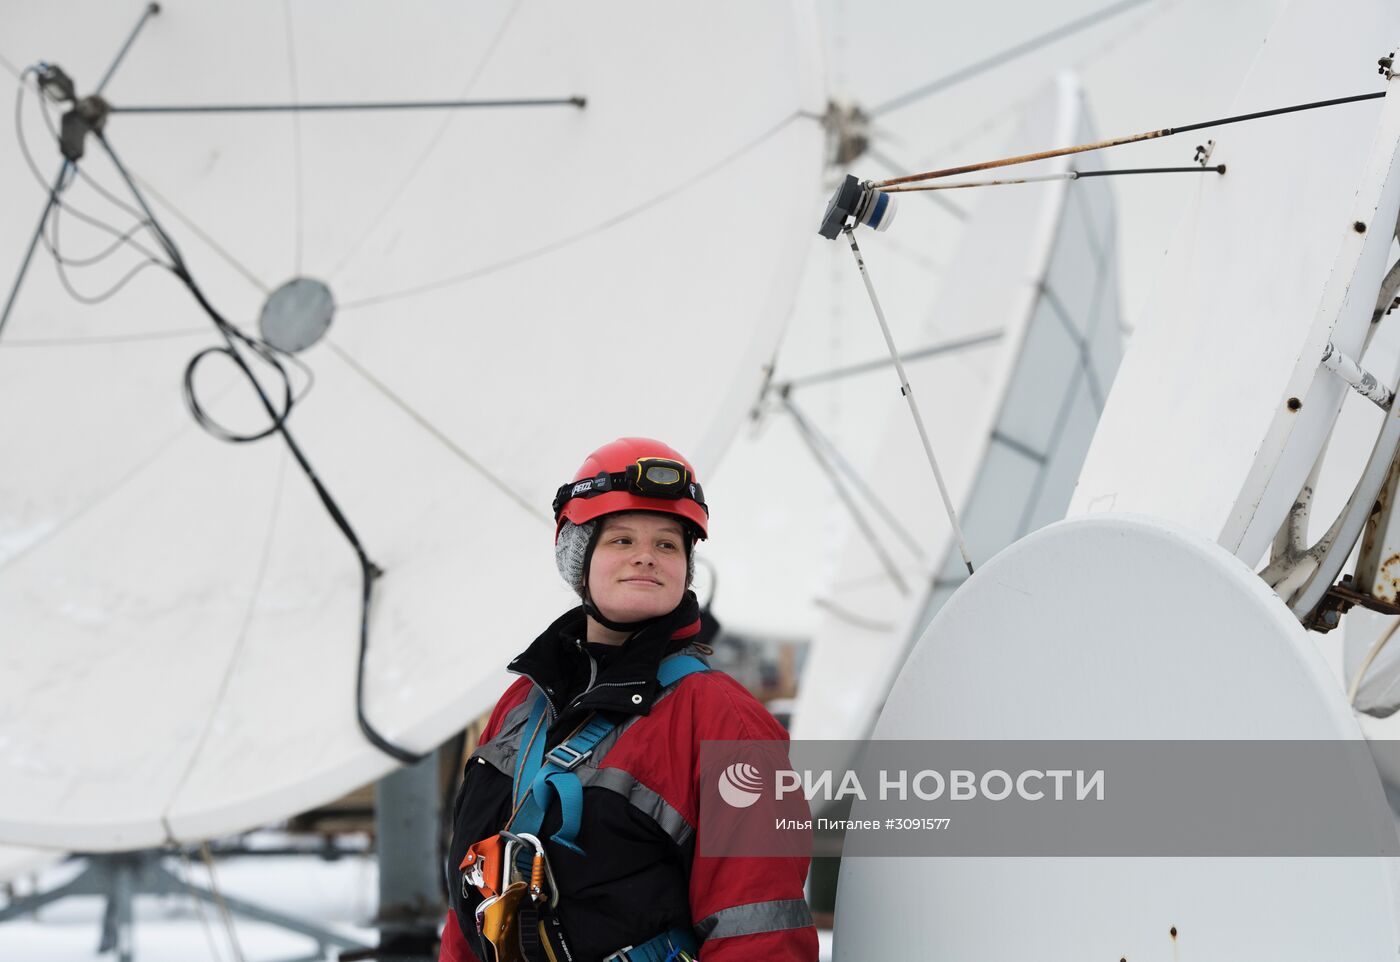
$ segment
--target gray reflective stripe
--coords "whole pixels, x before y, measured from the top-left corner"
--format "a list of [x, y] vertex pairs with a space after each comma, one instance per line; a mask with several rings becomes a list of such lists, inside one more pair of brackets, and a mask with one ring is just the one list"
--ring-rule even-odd
[[494, 740], [486, 745], [480, 746], [473, 754], [471, 758], [486, 762], [508, 777], [514, 778], [514, 762], [517, 752], [513, 745], [508, 746]]
[[647, 787], [626, 771], [619, 768], [602, 768], [582, 767], [576, 770], [583, 786], [602, 788], [623, 796], [630, 804], [655, 821], [679, 847], [686, 845], [693, 836], [694, 830], [678, 812], [658, 794]]
[[471, 757], [483, 759], [505, 775], [513, 778], [515, 758], [518, 751], [521, 731], [528, 718], [533, 688], [522, 703], [509, 711], [503, 718], [501, 728], [492, 740], [478, 747]]
[[528, 718], [536, 692], [533, 687], [527, 691], [526, 697], [506, 714], [502, 720], [501, 728], [496, 737], [512, 731], [518, 732], [524, 725]]
[[724, 909], [711, 915], [697, 924], [696, 930], [704, 940], [758, 934], [807, 927], [813, 924], [809, 909], [805, 901], [800, 899], [751, 903]]

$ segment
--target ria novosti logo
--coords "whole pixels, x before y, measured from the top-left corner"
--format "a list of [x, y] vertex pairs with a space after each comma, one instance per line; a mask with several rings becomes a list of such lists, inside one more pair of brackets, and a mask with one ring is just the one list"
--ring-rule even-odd
[[721, 797], [726, 803], [735, 808], [746, 808], [752, 806], [761, 797], [763, 782], [760, 770], [751, 764], [743, 762], [736, 762], [723, 769], [718, 779], [718, 790]]

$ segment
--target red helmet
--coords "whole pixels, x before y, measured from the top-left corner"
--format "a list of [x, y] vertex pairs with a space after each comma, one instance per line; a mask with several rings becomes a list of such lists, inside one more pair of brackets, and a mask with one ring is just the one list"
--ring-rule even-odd
[[701, 539], [707, 537], [708, 512], [701, 487], [689, 462], [672, 448], [658, 441], [645, 438], [621, 438], [596, 450], [586, 458], [571, 482], [560, 487], [553, 504], [556, 521], [556, 539], [565, 519], [579, 525], [611, 513], [641, 510], [673, 514], [690, 523]]

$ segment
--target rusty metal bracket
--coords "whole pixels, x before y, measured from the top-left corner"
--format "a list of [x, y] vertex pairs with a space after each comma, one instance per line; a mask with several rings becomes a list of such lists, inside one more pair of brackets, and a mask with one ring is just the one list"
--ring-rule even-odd
[[1327, 589], [1327, 593], [1303, 622], [1303, 627], [1311, 632], [1325, 634], [1341, 624], [1341, 616], [1357, 607], [1385, 615], [1400, 615], [1400, 605], [1393, 605], [1356, 590], [1349, 573], [1340, 582]]
[[1356, 605], [1385, 615], [1400, 616], [1400, 604], [1392, 604], [1355, 590], [1355, 584], [1351, 576], [1347, 575], [1337, 584], [1330, 587], [1325, 594], [1323, 599], [1303, 623], [1305, 628], [1322, 633], [1327, 633], [1338, 626], [1341, 616]]
[[1332, 587], [1328, 593], [1349, 607], [1355, 605], [1383, 614], [1400, 616], [1400, 604], [1386, 602], [1354, 590], [1351, 575], [1343, 576], [1342, 582]]

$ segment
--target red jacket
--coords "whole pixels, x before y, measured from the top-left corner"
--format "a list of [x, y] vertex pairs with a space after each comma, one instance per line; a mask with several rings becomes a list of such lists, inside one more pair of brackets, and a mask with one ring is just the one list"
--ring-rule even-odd
[[[595, 677], [549, 729], [551, 746], [591, 712], [618, 714], [620, 725], [578, 772], [584, 785], [583, 827], [579, 839], [588, 854], [582, 857], [545, 842], [561, 891], [560, 915], [579, 962], [590, 962], [628, 944], [636, 944], [675, 925], [692, 925], [701, 941], [701, 962], [765, 959], [780, 962], [810, 962], [818, 957], [817, 938], [803, 894], [809, 858], [698, 856], [700, 746], [706, 740], [787, 740], [786, 732], [751, 694], [718, 670], [690, 675], [663, 692], [655, 682], [656, 665], [668, 654], [683, 649], [698, 627], [698, 610], [690, 594], [676, 612], [635, 636]], [[454, 899], [443, 934], [440, 962], [476, 962], [473, 911], [479, 895], [463, 896], [458, 865], [468, 845], [497, 831], [509, 816], [511, 768], [529, 694], [535, 688], [561, 696], [586, 653], [571, 637], [582, 633], [581, 608], [558, 620], [510, 666], [524, 674], [500, 698], [469, 764], [454, 812], [454, 836], [448, 869]], [[560, 824], [556, 799], [540, 834], [545, 838]]]

